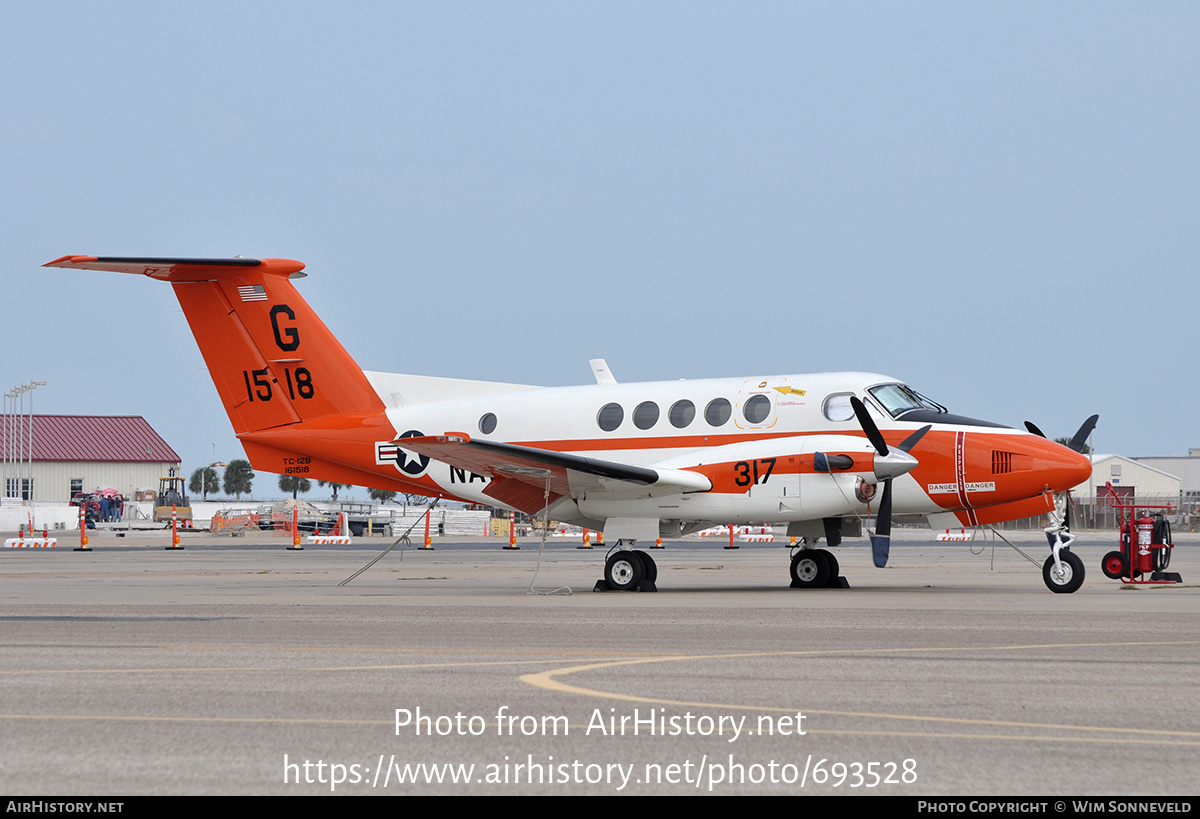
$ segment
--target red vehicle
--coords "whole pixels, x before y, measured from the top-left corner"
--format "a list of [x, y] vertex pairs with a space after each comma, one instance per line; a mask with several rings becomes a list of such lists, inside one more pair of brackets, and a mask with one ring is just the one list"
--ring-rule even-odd
[[100, 509], [100, 495], [93, 493], [89, 493], [79, 492], [70, 501], [70, 506], [85, 506], [88, 511], [94, 513], [98, 516]]

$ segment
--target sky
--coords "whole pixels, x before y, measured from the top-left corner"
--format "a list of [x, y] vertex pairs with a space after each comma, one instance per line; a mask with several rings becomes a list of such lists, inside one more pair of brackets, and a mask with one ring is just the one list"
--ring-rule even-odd
[[243, 456], [169, 286], [137, 276], [40, 268], [62, 254], [297, 258], [308, 266], [299, 290], [364, 369], [548, 385], [591, 383], [588, 358], [605, 357], [619, 381], [861, 370], [890, 374], [959, 413], [1019, 427], [1028, 418], [1052, 436], [1071, 436], [1089, 414], [1100, 413], [1095, 448], [1132, 456], [1182, 454], [1200, 444], [1196, 415], [1194, 272], [1198, 263], [1200, 7], [1193, 3], [704, 3], [110, 2], [0, 3], [0, 273], [6, 310], [0, 388], [37, 380], [36, 413], [142, 415], [183, 457], [184, 469]]

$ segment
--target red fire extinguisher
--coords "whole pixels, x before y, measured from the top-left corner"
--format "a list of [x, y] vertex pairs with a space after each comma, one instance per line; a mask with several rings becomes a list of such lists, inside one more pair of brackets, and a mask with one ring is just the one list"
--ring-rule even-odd
[[1151, 547], [1153, 542], [1154, 520], [1147, 515], [1134, 520], [1136, 535], [1136, 540], [1132, 545], [1130, 560], [1134, 570], [1148, 574], [1154, 571], [1153, 552]]

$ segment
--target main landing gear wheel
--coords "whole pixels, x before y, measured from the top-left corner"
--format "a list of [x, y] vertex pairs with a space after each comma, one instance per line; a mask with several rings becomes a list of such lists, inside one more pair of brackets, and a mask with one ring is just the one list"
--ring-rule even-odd
[[[604, 566], [604, 581], [609, 591], [620, 592], [655, 592], [659, 589], [654, 587], [654, 581], [647, 577], [647, 563], [651, 567], [650, 571], [657, 577], [659, 570], [649, 556], [640, 551], [621, 550], [613, 553]], [[605, 591], [597, 584], [596, 590]]]
[[829, 573], [824, 587], [835, 588], [840, 588], [841, 586], [839, 579], [840, 571], [840, 565], [835, 555], [830, 551], [823, 549], [817, 549], [826, 559], [829, 569]]
[[644, 581], [653, 585], [657, 579], [657, 567], [656, 563], [651, 555], [641, 550], [636, 550], [634, 553], [641, 558], [644, 570]]
[[793, 556], [790, 569], [792, 581], [791, 588], [820, 588], [826, 586], [830, 573], [830, 566], [824, 550], [804, 549]]
[[1113, 551], [1106, 554], [1102, 561], [1102, 571], [1109, 579], [1122, 579], [1128, 575], [1128, 563], [1123, 553], [1119, 551]]
[[1059, 593], [1072, 593], [1080, 588], [1084, 580], [1085, 570], [1082, 560], [1069, 551], [1062, 550], [1060, 554], [1062, 567], [1061, 572], [1057, 570], [1053, 555], [1049, 556], [1043, 565], [1043, 575], [1045, 583], [1052, 592]]

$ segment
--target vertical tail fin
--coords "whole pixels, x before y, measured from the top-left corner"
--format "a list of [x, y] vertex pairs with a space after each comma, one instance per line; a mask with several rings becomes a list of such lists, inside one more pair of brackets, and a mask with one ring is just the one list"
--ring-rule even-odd
[[337, 415], [383, 413], [384, 405], [356, 363], [295, 289], [290, 279], [303, 276], [303, 263], [284, 259], [182, 259], [66, 256], [45, 266], [94, 269], [140, 274], [171, 282], [235, 431], [240, 435]]

